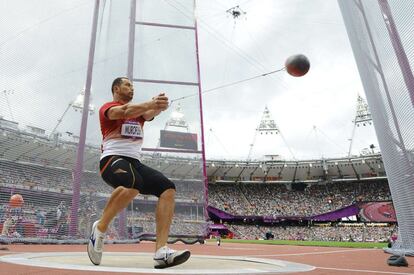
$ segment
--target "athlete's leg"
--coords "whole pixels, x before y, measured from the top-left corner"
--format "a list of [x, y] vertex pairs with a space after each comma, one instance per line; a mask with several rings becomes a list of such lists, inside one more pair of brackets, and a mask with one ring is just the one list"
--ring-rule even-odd
[[156, 252], [160, 248], [166, 245], [171, 224], [173, 217], [175, 206], [175, 189], [166, 189], [160, 196], [157, 204], [156, 211]]
[[112, 193], [111, 196], [106, 205], [104, 209], [103, 213], [97, 226], [100, 232], [106, 232], [107, 228], [114, 217], [122, 210], [139, 194], [138, 190], [130, 188], [126, 188], [122, 186], [118, 186]]
[[109, 184], [115, 188], [105, 207], [101, 218], [97, 226], [98, 230], [105, 233], [109, 225], [113, 218], [131, 202], [139, 193], [140, 188], [143, 183], [143, 180], [133, 165], [132, 161], [126, 157], [112, 156], [105, 164], [105, 159], [101, 164], [101, 173], [104, 180]]
[[156, 219], [156, 244], [154, 258], [154, 268], [165, 268], [181, 264], [188, 260], [191, 254], [189, 250], [180, 251], [176, 251], [169, 248], [168, 249], [167, 242], [175, 208], [175, 184], [167, 178], [160, 172], [137, 162], [134, 167], [136, 167], [138, 172], [142, 177], [145, 185], [140, 189], [142, 194], [151, 194], [159, 197], [155, 213]]
[[93, 223], [90, 237], [88, 243], [87, 251], [91, 262], [98, 266], [101, 262], [103, 249], [105, 234], [112, 219], [132, 201], [139, 193], [138, 189], [142, 183], [142, 179], [130, 162], [126, 158], [115, 156], [110, 156], [101, 160], [101, 174], [103, 179], [110, 185], [115, 188], [110, 197], [99, 220]]
[[170, 188], [163, 191], [159, 197], [156, 212], [156, 251], [154, 257], [154, 268], [165, 268], [181, 264], [187, 261], [191, 254], [189, 250], [177, 251], [171, 249], [166, 245], [171, 224], [174, 212], [175, 202], [175, 188]]

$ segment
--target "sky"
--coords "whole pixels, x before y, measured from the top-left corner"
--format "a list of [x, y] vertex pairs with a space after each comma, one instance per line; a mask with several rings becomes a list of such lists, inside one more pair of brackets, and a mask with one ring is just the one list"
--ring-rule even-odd
[[[262, 0], [197, 0], [197, 15], [201, 89], [205, 91], [283, 68], [286, 59], [293, 54], [305, 54], [312, 64], [309, 73], [303, 77], [292, 77], [283, 71], [204, 93], [202, 99], [205, 148], [207, 159], [263, 159], [263, 155], [278, 155], [283, 159], [313, 159], [342, 157], [347, 156], [353, 131], [357, 95], [365, 96], [341, 14], [336, 0], [292, 0], [288, 1]], [[81, 113], [68, 106], [85, 86], [94, 0], [67, 1], [45, 0], [0, 0], [0, 116], [18, 122], [21, 129], [29, 125], [45, 129], [48, 135], [54, 130], [68, 140], [79, 134]], [[101, 139], [97, 110], [103, 103], [111, 100], [110, 85], [114, 78], [126, 74], [128, 40], [129, 0], [101, 0], [94, 66], [91, 103], [96, 111], [89, 116], [87, 138], [89, 144], [99, 145]], [[194, 32], [190, 30], [136, 26], [134, 73], [136, 78], [197, 82], [196, 46]], [[137, 20], [141, 21], [188, 26], [193, 25], [191, 0], [146, 0], [138, 1]], [[197, 96], [172, 102], [171, 108], [145, 127], [145, 147], [157, 147], [159, 135], [179, 103], [191, 133], [198, 133], [200, 150], [201, 134], [200, 105]], [[172, 100], [197, 93], [196, 87], [188, 86], [135, 83], [135, 102], [145, 101], [163, 90]], [[379, 151], [374, 126], [355, 127], [352, 155], [358, 155], [372, 144]], [[280, 131], [280, 134], [262, 134], [256, 131], [266, 106]], [[235, 19], [228, 11], [238, 6], [241, 16]]]

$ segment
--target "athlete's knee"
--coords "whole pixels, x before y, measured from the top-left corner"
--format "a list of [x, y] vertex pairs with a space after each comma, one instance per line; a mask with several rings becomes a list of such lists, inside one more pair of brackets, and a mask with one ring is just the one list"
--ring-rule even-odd
[[[139, 193], [139, 191], [135, 189], [131, 188], [122, 187], [122, 197], [128, 200], [135, 198]], [[118, 188], [120, 188], [119, 186]]]
[[170, 189], [166, 189], [160, 196], [160, 198], [170, 200], [174, 200], [176, 191], [174, 188], [168, 188]]

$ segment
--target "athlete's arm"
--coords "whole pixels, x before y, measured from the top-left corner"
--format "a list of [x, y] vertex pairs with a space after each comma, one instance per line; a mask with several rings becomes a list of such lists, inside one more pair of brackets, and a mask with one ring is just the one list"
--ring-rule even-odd
[[164, 96], [157, 96], [150, 101], [142, 103], [128, 103], [123, 105], [111, 107], [107, 112], [107, 116], [110, 120], [123, 119], [134, 118], [142, 116], [148, 111], [152, 111], [152, 110], [160, 112], [168, 107], [168, 98]]
[[[160, 113], [168, 108], [168, 104], [164, 107], [166, 108], [154, 109], [152, 109], [145, 112], [142, 116], [146, 121], [150, 121], [151, 120], [156, 116], [160, 114]], [[153, 98], [153, 100], [159, 97], [164, 98], [166, 98], [168, 103], [168, 98], [165, 95], [165, 93], [160, 93], [158, 96]]]
[[153, 110], [149, 110], [145, 112], [142, 116], [146, 121], [150, 121], [156, 116], [160, 113], [161, 113], [162, 110], [157, 110], [151, 109]]

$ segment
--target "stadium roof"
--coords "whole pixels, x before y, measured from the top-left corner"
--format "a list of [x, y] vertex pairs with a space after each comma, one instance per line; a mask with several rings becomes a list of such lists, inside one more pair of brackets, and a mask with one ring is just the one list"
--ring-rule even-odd
[[[235, 160], [206, 160], [207, 174], [210, 182], [224, 181], [265, 182], [292, 183], [297, 182], [313, 183], [358, 180], [365, 179], [385, 179], [385, 171], [380, 154], [372, 154], [359, 157], [294, 161], [274, 160], [257, 161]], [[24, 130], [20, 130], [12, 125], [1, 120], [0, 129], [0, 158], [5, 160], [22, 163], [38, 164], [44, 166], [57, 167], [72, 170], [75, 165], [77, 147], [77, 143], [61, 139], [57, 136], [50, 138], [41, 133], [34, 133]], [[197, 154], [191, 154], [143, 153], [142, 157], [144, 163], [161, 171], [171, 178], [184, 179], [202, 179], [202, 167], [201, 156]], [[100, 152], [99, 146], [86, 145], [84, 159], [84, 170], [94, 172], [98, 171]]]

